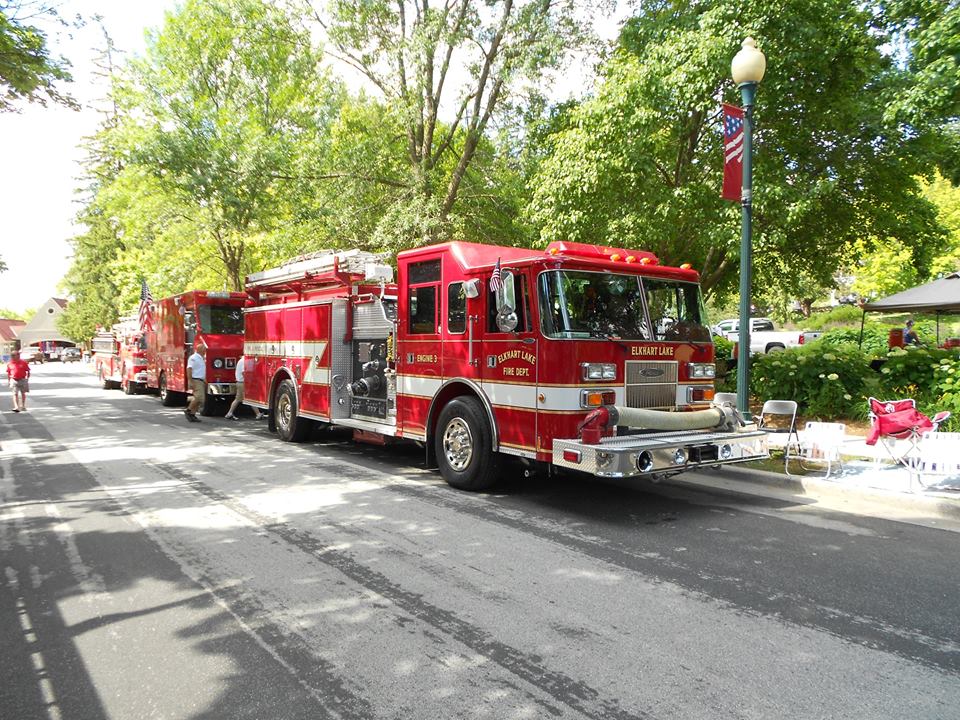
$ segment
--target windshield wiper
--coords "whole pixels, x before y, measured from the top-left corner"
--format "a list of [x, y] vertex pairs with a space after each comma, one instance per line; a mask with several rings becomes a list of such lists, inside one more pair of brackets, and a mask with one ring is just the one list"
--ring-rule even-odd
[[589, 333], [591, 337], [598, 337], [615, 343], [629, 353], [630, 347], [619, 338], [610, 335], [598, 329], [589, 329]]

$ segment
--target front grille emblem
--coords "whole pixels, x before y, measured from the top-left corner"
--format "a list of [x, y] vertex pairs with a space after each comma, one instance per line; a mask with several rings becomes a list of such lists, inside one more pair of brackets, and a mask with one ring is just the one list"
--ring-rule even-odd
[[654, 368], [643, 368], [639, 370], [639, 374], [643, 377], [647, 378], [651, 378], [662, 377], [665, 373], [664, 369]]

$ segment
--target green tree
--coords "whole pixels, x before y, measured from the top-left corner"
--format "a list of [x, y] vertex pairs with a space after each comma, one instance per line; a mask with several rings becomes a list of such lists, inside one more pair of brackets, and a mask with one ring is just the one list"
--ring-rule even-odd
[[290, 209], [302, 200], [301, 164], [304, 154], [315, 154], [340, 102], [341, 90], [320, 70], [320, 56], [311, 45], [309, 34], [289, 13], [261, 0], [188, 1], [176, 13], [168, 15], [164, 28], [149, 39], [145, 58], [132, 64], [132, 82], [119, 94], [121, 121], [111, 140], [121, 149], [126, 163], [152, 169], [165, 195], [178, 207], [197, 234], [186, 245], [196, 262], [216, 261], [230, 289], [239, 289], [258, 252], [254, 246], [288, 222]]
[[936, 207], [939, 219], [946, 231], [946, 241], [930, 265], [929, 278], [935, 278], [947, 273], [960, 271], [960, 188], [938, 174], [933, 179], [922, 184], [924, 196]]
[[[530, 216], [541, 229], [541, 243], [560, 238], [654, 250], [666, 263], [690, 262], [700, 270], [707, 292], [726, 292], [738, 278], [739, 206], [719, 200], [723, 158], [718, 97], [740, 104], [729, 74], [730, 61], [744, 35], [756, 36], [768, 57], [768, 69], [758, 95], [755, 143], [754, 262], [756, 288], [776, 284], [781, 295], [807, 296], [811, 282], [829, 288], [835, 269], [847, 262], [855, 242], [864, 238], [895, 238], [911, 244], [917, 265], [928, 261], [941, 232], [932, 207], [920, 196], [915, 175], [931, 167], [924, 136], [905, 137], [898, 126], [884, 123], [886, 79], [899, 73], [883, 50], [887, 37], [864, 6], [845, 0], [788, 0], [774, 7], [727, 0], [674, 0], [645, 5], [643, 13], [629, 22], [593, 96], [571, 112], [567, 128], [550, 137], [551, 153], [536, 176]], [[788, 271], [796, 264], [806, 268], [803, 274]]]
[[870, 300], [875, 300], [901, 291], [917, 285], [919, 277], [913, 262], [913, 252], [911, 248], [898, 240], [891, 239], [885, 243], [876, 245], [874, 250], [864, 254], [857, 269], [857, 274], [851, 288], [855, 293]]
[[[503, 158], [497, 157], [488, 135], [493, 122], [521, 101], [522, 96], [542, 87], [546, 71], [557, 67], [566, 53], [580, 44], [586, 35], [574, 17], [573, 0], [517, 0], [480, 4], [465, 0], [454, 0], [434, 6], [425, 0], [331, 0], [328, 14], [315, 16], [325, 28], [331, 44], [329, 52], [361, 73], [381, 92], [390, 109], [391, 127], [399, 130], [403, 145], [404, 175], [390, 179], [408, 188], [407, 193], [388, 192], [403, 199], [389, 208], [380, 229], [394, 238], [390, 244], [420, 244], [459, 232], [460, 228], [477, 223], [478, 215], [457, 203], [465, 192], [478, 201], [480, 186], [502, 180], [509, 178]], [[488, 231], [513, 225], [508, 211], [512, 201], [499, 197], [488, 205], [500, 217]], [[488, 162], [471, 178], [470, 170], [485, 154]], [[440, 112], [446, 107], [451, 119], [444, 123]], [[371, 177], [368, 183], [384, 185], [382, 178]]]
[[0, 0], [0, 112], [15, 111], [18, 101], [35, 102], [44, 105], [51, 101], [70, 107], [77, 108], [75, 101], [55, 87], [57, 82], [70, 82], [72, 78], [68, 70], [70, 63], [64, 58], [51, 57], [45, 34], [36, 24], [45, 20], [59, 22], [60, 18], [55, 7], [44, 2], [24, 2], [20, 0]]

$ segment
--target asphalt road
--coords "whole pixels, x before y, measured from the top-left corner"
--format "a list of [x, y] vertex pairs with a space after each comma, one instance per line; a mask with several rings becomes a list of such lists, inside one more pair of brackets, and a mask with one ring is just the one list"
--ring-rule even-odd
[[334, 435], [303, 445], [282, 444], [257, 421], [188, 423], [178, 409], [162, 408], [156, 398], [98, 389], [87, 365], [35, 365], [28, 413], [12, 414], [4, 396], [0, 422], [0, 719], [65, 718], [345, 718], [445, 719], [450, 718], [764, 718], [958, 718], [960, 694], [960, 534], [944, 530], [826, 511], [781, 501], [727, 496], [640, 482], [601, 482], [575, 477], [523, 479], [513, 468], [502, 492], [475, 495], [454, 491], [423, 464], [419, 448], [360, 446]]

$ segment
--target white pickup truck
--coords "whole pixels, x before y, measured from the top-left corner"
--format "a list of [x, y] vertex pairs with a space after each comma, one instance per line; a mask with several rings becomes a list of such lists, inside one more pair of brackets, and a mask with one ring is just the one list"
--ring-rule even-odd
[[[819, 338], [821, 333], [808, 331], [777, 331], [772, 320], [765, 318], [751, 318], [750, 335], [751, 354], [764, 354], [784, 350], [790, 347], [795, 347]], [[735, 343], [739, 340], [739, 319], [729, 319], [721, 322], [712, 327], [714, 334], [721, 336]]]

